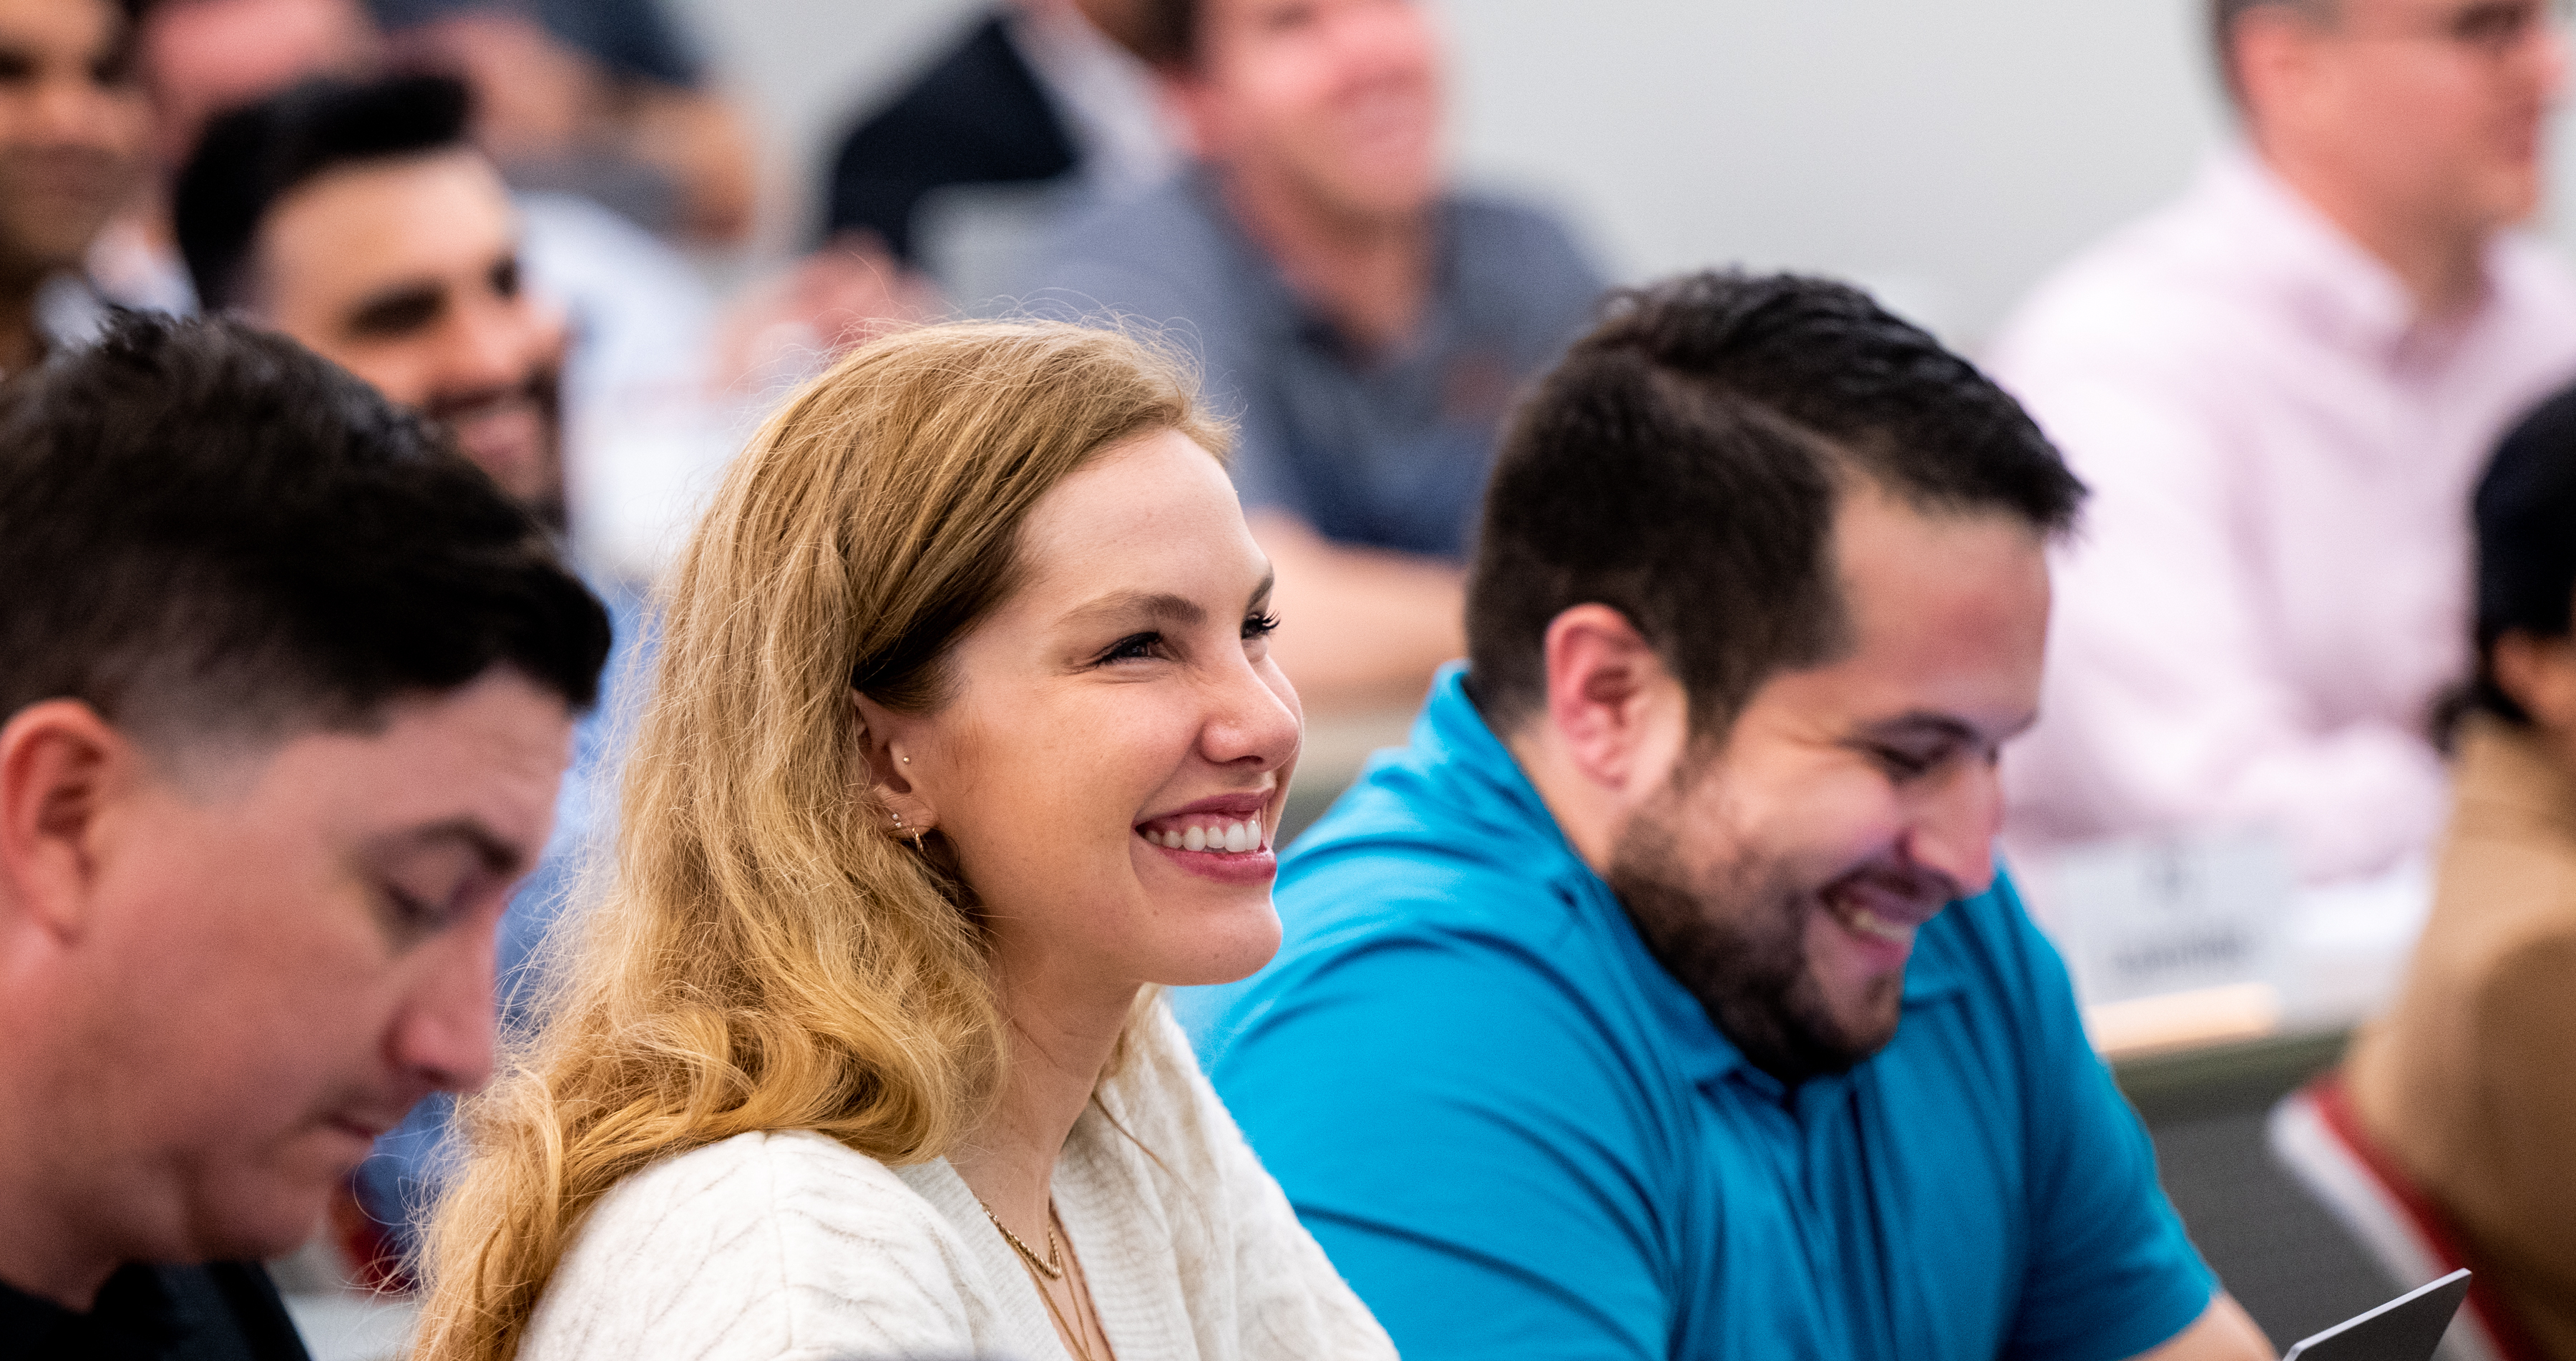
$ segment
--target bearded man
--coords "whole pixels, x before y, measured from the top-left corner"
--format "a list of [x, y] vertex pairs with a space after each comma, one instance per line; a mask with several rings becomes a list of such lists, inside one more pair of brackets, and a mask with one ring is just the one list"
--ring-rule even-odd
[[1622, 296], [1522, 407], [1502, 446], [1470, 574], [1467, 667], [1443, 673], [1405, 751], [1382, 760], [1283, 860], [1277, 891], [1287, 943], [1261, 975], [1191, 1005], [1214, 1083], [1309, 1227], [1409, 1358], [1779, 1356], [2264, 1358], [2265, 1339], [2210, 1275], [2157, 1184], [2147, 1135], [2087, 1043], [2065, 970], [1995, 866], [1998, 749], [2034, 717], [2048, 614], [2047, 544], [2071, 525], [2084, 489], [2021, 410], [1972, 366], [1850, 288], [1811, 279], [1704, 273]]

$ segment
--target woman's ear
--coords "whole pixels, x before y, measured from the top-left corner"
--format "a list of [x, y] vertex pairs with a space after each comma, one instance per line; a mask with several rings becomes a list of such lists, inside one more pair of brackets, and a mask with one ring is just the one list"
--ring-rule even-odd
[[857, 739], [869, 786], [896, 821], [886, 829], [895, 836], [908, 838], [937, 827], [937, 810], [915, 770], [916, 755], [923, 735], [918, 720], [889, 710], [854, 689], [849, 693], [860, 723]]

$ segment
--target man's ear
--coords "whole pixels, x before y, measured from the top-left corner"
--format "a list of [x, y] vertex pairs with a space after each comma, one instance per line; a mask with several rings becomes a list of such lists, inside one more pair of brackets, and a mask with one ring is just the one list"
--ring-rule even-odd
[[31, 705], [0, 725], [0, 904], [64, 940], [82, 931], [98, 876], [98, 841], [103, 816], [120, 787], [132, 781], [140, 756], [131, 743], [84, 702], [62, 699]]
[[2543, 639], [2519, 630], [2505, 632], [2491, 647], [2490, 664], [2498, 686], [2541, 727], [2558, 732], [2576, 732], [2576, 638]]
[[2294, 102], [2306, 99], [2313, 91], [2319, 21], [2290, 5], [2255, 5], [2237, 15], [2224, 49], [2247, 120], [2291, 114]]
[[852, 689], [851, 698], [861, 724], [858, 741], [870, 788], [892, 814], [903, 819], [900, 826], [883, 829], [901, 836], [932, 830], [938, 825], [937, 808], [915, 775], [928, 776], [932, 772], [915, 767], [920, 756], [917, 724]]
[[1678, 756], [1687, 732], [1686, 699], [1655, 650], [1625, 615], [1605, 604], [1587, 603], [1567, 609], [1551, 621], [1544, 640], [1548, 720], [1576, 768], [1592, 782], [1612, 790], [1627, 789], [1641, 777], [1659, 780]]

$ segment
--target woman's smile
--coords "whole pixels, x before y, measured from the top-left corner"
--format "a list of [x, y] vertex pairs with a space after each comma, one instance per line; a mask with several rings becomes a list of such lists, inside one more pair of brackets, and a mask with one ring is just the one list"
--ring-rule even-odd
[[1269, 812], [1276, 790], [1215, 796], [1138, 823], [1136, 834], [1183, 870], [1226, 883], [1268, 882], [1276, 873], [1276, 855], [1271, 841], [1276, 819]]

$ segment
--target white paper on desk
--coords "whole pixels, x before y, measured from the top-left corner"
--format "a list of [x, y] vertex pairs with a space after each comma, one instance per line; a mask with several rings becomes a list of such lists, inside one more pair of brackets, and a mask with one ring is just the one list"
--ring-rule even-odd
[[2257, 829], [2226, 829], [2098, 842], [2058, 849], [2026, 867], [2064, 949], [2083, 1003], [2093, 1005], [2274, 978], [2296, 884], [2287, 854], [2273, 835]]

